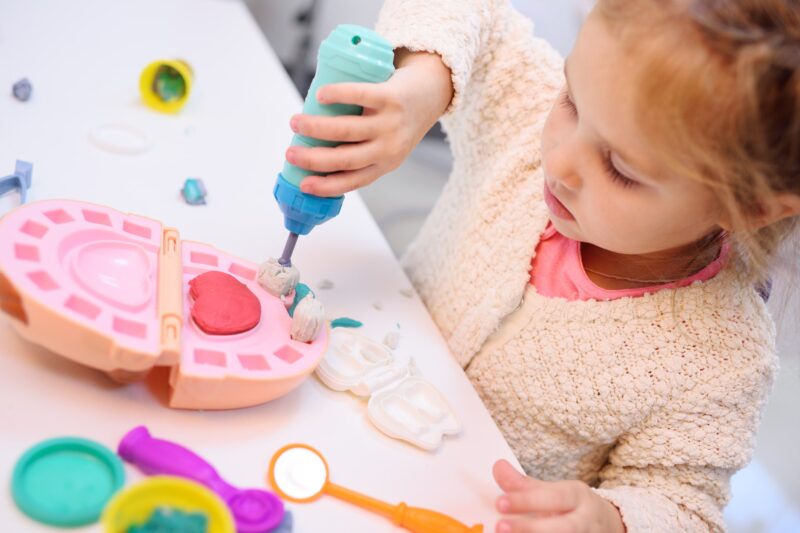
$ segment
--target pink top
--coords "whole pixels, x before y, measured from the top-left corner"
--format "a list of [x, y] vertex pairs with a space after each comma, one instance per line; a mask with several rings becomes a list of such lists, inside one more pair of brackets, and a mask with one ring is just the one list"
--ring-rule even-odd
[[531, 282], [539, 293], [548, 297], [560, 297], [569, 300], [593, 300], [606, 301], [626, 297], [636, 297], [666, 289], [685, 286], [697, 281], [703, 281], [713, 278], [723, 267], [729, 253], [729, 244], [725, 240], [718, 258], [698, 272], [691, 276], [675, 282], [638, 288], [611, 290], [600, 287], [590, 280], [584, 269], [580, 251], [580, 242], [565, 237], [556, 231], [555, 227], [549, 224], [538, 245], [535, 257], [532, 261]]

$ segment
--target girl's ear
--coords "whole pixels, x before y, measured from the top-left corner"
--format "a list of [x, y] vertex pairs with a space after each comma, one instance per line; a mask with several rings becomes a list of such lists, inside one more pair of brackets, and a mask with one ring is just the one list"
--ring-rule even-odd
[[[747, 224], [751, 230], [756, 230], [770, 225], [784, 219], [800, 215], [800, 195], [789, 193], [782, 193], [776, 195], [762, 203], [760, 212], [749, 217]], [[734, 230], [734, 223], [727, 214], [719, 224], [724, 229], [729, 232]]]
[[764, 216], [760, 217], [760, 224], [756, 227], [764, 227], [784, 219], [800, 215], [800, 195], [789, 193], [780, 193], [772, 198], [766, 205], [766, 212]]
[[800, 195], [788, 193], [786, 193], [782, 196], [785, 196], [784, 202], [792, 211], [789, 216], [794, 216], [800, 214]]

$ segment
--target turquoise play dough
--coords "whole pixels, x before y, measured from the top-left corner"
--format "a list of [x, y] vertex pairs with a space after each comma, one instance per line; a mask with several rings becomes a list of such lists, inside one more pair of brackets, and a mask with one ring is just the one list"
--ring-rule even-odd
[[302, 299], [309, 295], [315, 297], [314, 293], [307, 285], [302, 283], [298, 283], [295, 288], [295, 296], [292, 304], [287, 311], [292, 318], [294, 316], [294, 312], [297, 306]]
[[188, 513], [177, 509], [167, 508], [157, 508], [151, 515], [145, 523], [130, 526], [125, 533], [208, 533], [208, 517], [202, 513]]
[[341, 317], [331, 321], [331, 328], [343, 327], [346, 328], [358, 328], [364, 325], [363, 323], [357, 320], [350, 318], [345, 317]]

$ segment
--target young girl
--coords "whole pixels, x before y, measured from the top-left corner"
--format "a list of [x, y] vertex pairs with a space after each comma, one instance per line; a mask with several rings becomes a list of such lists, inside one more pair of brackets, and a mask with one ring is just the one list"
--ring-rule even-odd
[[501, 461], [493, 472], [503, 492], [496, 506], [505, 515], [496, 531], [716, 531], [724, 529], [721, 510], [729, 497], [729, 477], [749, 461], [758, 419], [777, 366], [773, 325], [758, 290], [778, 244], [800, 213], [800, 11], [795, 0], [600, 0], [565, 63], [543, 41], [533, 38], [530, 24], [503, 0], [388, 0], [376, 29], [396, 46], [397, 72], [387, 83], [330, 85], [317, 92], [319, 101], [362, 104], [363, 117], [293, 117], [292, 129], [311, 137], [350, 142], [337, 148], [289, 149], [286, 159], [302, 167], [335, 174], [306, 178], [303, 191], [332, 196], [364, 185], [399, 165], [431, 125], [441, 117], [455, 157], [452, 175], [424, 228], [403, 259], [408, 274], [529, 476], [523, 476]]

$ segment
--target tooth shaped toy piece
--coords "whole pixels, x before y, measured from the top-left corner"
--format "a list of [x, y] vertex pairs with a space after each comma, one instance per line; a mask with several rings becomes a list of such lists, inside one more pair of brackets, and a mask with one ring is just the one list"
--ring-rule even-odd
[[338, 391], [349, 391], [361, 397], [369, 397], [367, 408], [369, 418], [376, 427], [391, 437], [403, 440], [426, 450], [435, 450], [440, 444], [444, 435], [454, 435], [460, 432], [461, 426], [455, 413], [441, 393], [429, 382], [418, 375], [410, 359], [396, 354], [386, 346], [352, 330], [334, 329], [331, 334], [329, 350], [315, 372], [325, 386]]

